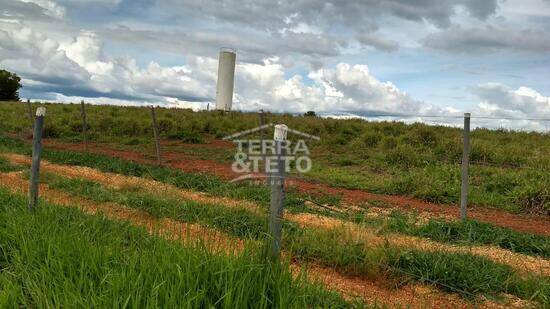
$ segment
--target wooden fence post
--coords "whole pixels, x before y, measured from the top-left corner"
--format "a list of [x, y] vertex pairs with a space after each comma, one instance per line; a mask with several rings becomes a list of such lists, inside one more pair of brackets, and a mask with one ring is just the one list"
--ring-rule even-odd
[[81, 103], [81, 115], [82, 121], [83, 139], [86, 153], [89, 149], [88, 144], [88, 139], [87, 130], [88, 126], [87, 121], [86, 112], [84, 100], [82, 100]]
[[[260, 142], [262, 155], [262, 159], [264, 166], [264, 174], [266, 171], [266, 160], [265, 162], [266, 156], [264, 146], [264, 139], [263, 128], [259, 130], [260, 138]], [[265, 123], [264, 113], [263, 109], [261, 109], [259, 110], [260, 122], [260, 127], [263, 127]]]
[[270, 174], [271, 195], [270, 214], [268, 229], [268, 234], [270, 243], [269, 248], [269, 256], [270, 260], [275, 261], [279, 259], [281, 245], [282, 223], [282, 218], [284, 206], [285, 186], [285, 166], [284, 149], [283, 145], [286, 141], [288, 126], [279, 124], [275, 126], [274, 138], [276, 154], [275, 153], [276, 167], [277, 168], [273, 169], [273, 164], [269, 164]]
[[44, 119], [46, 112], [46, 107], [38, 107], [36, 113], [36, 117], [34, 127], [33, 142], [32, 157], [32, 161], [30, 175], [29, 202], [28, 207], [29, 211], [33, 211], [36, 207], [38, 202], [38, 193], [40, 162], [41, 148], [42, 130], [43, 132]]
[[470, 141], [470, 113], [464, 113], [463, 149], [463, 153], [461, 169], [461, 175], [462, 179], [461, 190], [460, 207], [461, 205], [460, 214], [461, 219], [465, 220], [467, 217], [468, 188], [468, 173], [469, 163]]
[[33, 115], [32, 108], [31, 104], [30, 99], [27, 99], [27, 110], [29, 119], [34, 126], [34, 119]]
[[151, 111], [152, 123], [155, 141], [156, 146], [157, 162], [160, 166], [162, 164], [161, 155], [160, 145], [158, 129], [157, 125], [155, 107], [151, 105]]

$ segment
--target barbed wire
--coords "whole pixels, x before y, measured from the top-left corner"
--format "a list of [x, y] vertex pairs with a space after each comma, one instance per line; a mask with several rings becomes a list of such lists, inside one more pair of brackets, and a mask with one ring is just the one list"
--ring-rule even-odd
[[[350, 113], [349, 116], [356, 116], [368, 118], [384, 117], [401, 118], [441, 118], [446, 119], [451, 118], [458, 119], [462, 119], [465, 117], [462, 115], [434, 115], [412, 114], [393, 114], [389, 113], [385, 114], [368, 114], [364, 115], [354, 114]], [[515, 120], [538, 121], [550, 121], [550, 118], [527, 118], [529, 117], [524, 118], [520, 117], [503, 117], [484, 115], [479, 116], [471, 115], [470, 118], [473, 119], [501, 120]]]
[[539, 171], [544, 171], [550, 168], [550, 166], [542, 167], [521, 166], [508, 165], [504, 164], [499, 164], [499, 165], [481, 161], [470, 161], [469, 164], [472, 165], [479, 165], [487, 167], [501, 168], [512, 169], [521, 169]]

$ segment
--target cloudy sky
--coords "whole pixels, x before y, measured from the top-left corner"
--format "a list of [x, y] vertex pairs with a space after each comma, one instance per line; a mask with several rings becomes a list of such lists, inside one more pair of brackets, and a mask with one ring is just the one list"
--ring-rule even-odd
[[[17, 73], [23, 78], [22, 98], [65, 102], [74, 102], [84, 99], [89, 102], [117, 104], [156, 104], [201, 109], [214, 100], [219, 47], [230, 47], [237, 50], [237, 62], [234, 106], [238, 109], [301, 112], [312, 110], [325, 113], [388, 114], [456, 116], [465, 112], [492, 118], [527, 118], [532, 120], [477, 120], [477, 124], [495, 127], [548, 130], [550, 123], [532, 118], [550, 118], [550, 0], [278, 0], [59, 0], [0, 0], [0, 67]], [[453, 123], [460, 119], [414, 117], [417, 121]]]

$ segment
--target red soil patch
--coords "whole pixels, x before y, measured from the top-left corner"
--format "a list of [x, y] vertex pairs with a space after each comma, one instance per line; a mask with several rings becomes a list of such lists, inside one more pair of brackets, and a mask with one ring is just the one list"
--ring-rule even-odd
[[[345, 299], [352, 301], [358, 298], [369, 304], [375, 304], [379, 306], [397, 308], [491, 308], [524, 307], [527, 302], [513, 298], [514, 302], [519, 302], [520, 306], [515, 306], [510, 300], [505, 304], [500, 304], [485, 300], [481, 298], [474, 303], [467, 302], [456, 294], [445, 293], [430, 285], [410, 283], [400, 286], [391, 286], [391, 282], [381, 278], [375, 279], [346, 275], [333, 269], [313, 264], [302, 266], [293, 260], [290, 270], [295, 277], [305, 272], [309, 278], [324, 285], [330, 290], [340, 292]], [[52, 203], [65, 207], [76, 207], [88, 214], [101, 214], [109, 218], [128, 222], [137, 226], [145, 227], [150, 234], [174, 241], [180, 241], [184, 244], [192, 244], [205, 246], [210, 251], [214, 253], [239, 254], [245, 246], [245, 241], [197, 224], [190, 224], [166, 218], [154, 218], [148, 213], [114, 203], [98, 203], [82, 198], [76, 197], [61, 191], [49, 188], [47, 184], [40, 184], [40, 190], [45, 199]], [[21, 171], [12, 173], [0, 173], [0, 185], [15, 193], [28, 192], [27, 181], [20, 177]]]
[[[325, 184], [311, 182], [300, 179], [290, 178], [288, 184], [295, 187], [298, 191], [313, 194], [341, 195], [345, 203], [358, 204], [370, 201], [383, 201], [394, 207], [408, 211], [416, 211], [440, 217], [452, 217], [459, 218], [459, 209], [452, 205], [436, 204], [405, 196], [399, 196], [376, 194], [365, 191], [331, 187]], [[519, 215], [508, 213], [498, 209], [475, 207], [468, 210], [469, 218], [520, 231], [544, 235], [550, 235], [550, 217], [523, 214]], [[205, 173], [218, 176], [224, 179], [232, 179], [240, 175], [233, 172], [229, 164], [222, 164], [214, 161], [193, 159], [181, 153], [169, 152], [163, 152], [163, 160], [167, 166], [189, 172]], [[113, 149], [103, 144], [99, 145], [91, 143], [89, 147], [90, 152], [142, 163], [154, 164], [155, 160], [148, 151], [141, 152]], [[84, 148], [82, 144], [65, 143], [54, 139], [44, 139], [44, 145], [50, 148], [75, 151], [83, 151]], [[224, 140], [210, 144], [200, 145], [194, 144], [190, 147], [221, 147], [230, 147]], [[178, 142], [170, 141], [163, 141], [163, 144], [169, 147]], [[183, 144], [178, 143], [178, 148]]]
[[163, 146], [183, 147], [192, 148], [203, 148], [207, 147], [208, 148], [231, 149], [235, 147], [234, 143], [230, 141], [221, 140], [217, 139], [209, 139], [203, 144], [199, 144], [183, 143], [176, 140], [163, 140], [162, 143]]

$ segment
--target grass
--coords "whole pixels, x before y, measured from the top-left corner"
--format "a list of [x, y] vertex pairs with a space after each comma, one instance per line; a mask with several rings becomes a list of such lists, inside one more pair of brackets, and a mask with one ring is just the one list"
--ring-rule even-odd
[[6, 173], [7, 172], [11, 172], [20, 170], [23, 167], [13, 165], [6, 159], [2, 157], [0, 157], [0, 172]]
[[356, 223], [370, 225], [379, 228], [380, 232], [385, 233], [398, 233], [428, 238], [435, 241], [459, 245], [491, 245], [514, 252], [546, 258], [550, 258], [550, 237], [522, 232], [474, 220], [456, 221], [450, 221], [438, 218], [430, 218], [427, 223], [419, 223], [415, 214], [408, 214], [398, 211], [393, 211], [388, 217], [383, 219], [377, 218], [372, 219], [359, 216], [354, 219]]
[[267, 216], [259, 216], [243, 208], [235, 208], [223, 207], [219, 205], [198, 203], [191, 200], [185, 200], [159, 197], [149, 194], [131, 190], [112, 190], [92, 181], [80, 179], [70, 179], [47, 173], [43, 179], [51, 188], [56, 189], [97, 202], [113, 202], [133, 208], [142, 210], [158, 218], [170, 218], [184, 222], [195, 223], [215, 228], [233, 236], [255, 239], [264, 239], [267, 228]]
[[[408, 125], [395, 122], [367, 122], [355, 119], [340, 120], [298, 116], [267, 114], [268, 122], [288, 124], [291, 128], [322, 137], [321, 141], [309, 143], [314, 168], [306, 177], [335, 186], [366, 190], [379, 193], [409, 195], [432, 202], [456, 204], [459, 200], [460, 180], [459, 164], [462, 152], [462, 134], [461, 129], [417, 124]], [[533, 212], [547, 215], [550, 210], [550, 174], [546, 172], [550, 167], [550, 139], [548, 133], [477, 129], [472, 132], [470, 202], [474, 205], [496, 207], [513, 212]], [[258, 126], [258, 114], [236, 112], [223, 116], [215, 112], [194, 112], [186, 110], [160, 108], [156, 112], [162, 138], [189, 143], [207, 143], [210, 139]], [[107, 106], [87, 106], [90, 138], [94, 141], [138, 150], [154, 149], [149, 112], [147, 108]], [[82, 139], [78, 105], [46, 104], [49, 109], [44, 136], [77, 143]], [[2, 103], [0, 107], [0, 132], [29, 133], [30, 122], [24, 117], [15, 116], [25, 114], [25, 104], [15, 103]], [[194, 156], [230, 162], [234, 149], [195, 148], [191, 151]], [[185, 148], [184, 153], [191, 153]]]
[[[550, 278], [540, 277], [530, 274], [525, 278], [509, 267], [475, 255], [439, 252], [425, 252], [417, 250], [405, 250], [392, 247], [370, 247], [366, 244], [347, 237], [347, 232], [338, 229], [327, 231], [309, 228], [301, 228], [287, 221], [284, 226], [283, 248], [291, 253], [293, 257], [340, 269], [353, 274], [377, 277], [389, 275], [399, 282], [411, 280], [433, 284], [440, 288], [469, 297], [480, 294], [494, 296], [501, 292], [513, 294], [524, 299], [534, 299], [544, 304], [550, 300], [546, 296], [550, 289]], [[92, 182], [78, 179], [68, 179], [57, 176], [50, 176], [45, 179], [54, 188], [61, 189], [74, 195], [88, 198], [100, 202], [118, 202], [130, 207], [141, 209], [161, 217], [167, 217], [187, 222], [197, 222], [214, 227], [224, 232], [246, 239], [265, 239], [266, 224], [263, 216], [244, 209], [237, 210], [218, 205], [210, 205], [187, 201], [177, 201], [129, 191], [116, 191]]]
[[352, 306], [334, 293], [328, 292], [316, 285], [309, 284], [302, 278], [293, 280], [285, 265], [278, 269], [265, 264], [253, 253], [248, 251], [238, 256], [213, 255], [200, 247], [186, 247], [148, 235], [145, 230], [109, 220], [99, 216], [87, 216], [75, 209], [69, 209], [43, 203], [35, 213], [26, 212], [25, 199], [0, 188], [0, 288], [0, 307], [116, 307], [127, 308], [176, 307], [195, 308], [199, 307], [238, 308], [252, 307], [263, 308], [344, 307]]
[[[146, 211], [156, 217], [167, 217], [187, 222], [197, 222], [207, 226], [212, 226], [234, 236], [258, 239], [263, 238], [267, 225], [266, 220], [242, 208], [228, 208], [210, 204], [202, 204], [189, 200], [176, 200], [169, 198], [161, 198], [134, 190], [110, 190], [93, 181], [78, 179], [70, 179], [46, 173], [46, 180], [52, 188], [58, 189], [99, 202], [114, 202]], [[440, 242], [461, 245], [491, 245], [515, 252], [546, 258], [550, 258], [550, 238], [538, 235], [516, 231], [473, 220], [461, 221], [448, 221], [441, 219], [430, 219], [426, 224], [417, 224], [417, 219], [414, 214], [408, 215], [395, 210], [388, 218], [374, 218], [369, 221], [364, 218], [354, 218], [356, 223], [364, 223], [374, 227], [385, 233], [399, 233], [427, 238]], [[292, 224], [288, 224], [287, 229], [295, 228]]]
[[[140, 164], [125, 160], [92, 154], [44, 149], [42, 153], [42, 158], [51, 162], [59, 164], [85, 166], [99, 169], [100, 171], [147, 178], [173, 185], [179, 188], [206, 192], [218, 196], [224, 196], [239, 199], [246, 199], [264, 205], [268, 205], [270, 200], [270, 192], [266, 186], [260, 186], [243, 183], [231, 183], [223, 180], [219, 177], [200, 173], [188, 173], [182, 171], [154, 165]], [[286, 193], [286, 208], [291, 211], [303, 211], [308, 209], [305, 205], [305, 199], [309, 199], [320, 203], [326, 201], [339, 202], [339, 199], [325, 195], [315, 196], [305, 195], [291, 191]], [[10, 138], [0, 136], [0, 151], [8, 151], [26, 154], [30, 154], [28, 147], [20, 141]]]
[[[149, 178], [184, 189], [191, 189], [205, 192], [218, 196], [227, 196], [232, 198], [249, 200], [267, 206], [269, 202], [269, 194], [268, 189], [262, 186], [229, 183], [217, 177], [204, 174], [187, 173], [177, 170], [156, 166], [135, 163], [115, 158], [111, 158], [99, 155], [45, 149], [43, 157], [53, 163], [84, 166], [96, 168], [102, 171]], [[472, 245], [478, 244], [493, 245], [519, 253], [548, 257], [550, 253], [548, 237], [519, 232], [475, 221], [459, 222], [447, 222], [443, 220], [432, 219], [427, 225], [417, 226], [415, 218], [402, 215], [397, 211], [385, 222], [371, 222], [376, 226], [385, 226], [387, 232], [394, 232], [430, 238], [439, 241], [457, 244]], [[358, 222], [368, 223], [360, 213], [341, 214], [319, 211], [313, 211], [305, 205], [304, 200], [310, 199], [319, 203], [332, 203], [338, 205], [339, 199], [333, 196], [319, 196], [315, 197], [291, 192], [286, 195], [285, 208], [292, 212], [320, 212], [324, 215], [330, 215], [341, 219]], [[21, 142], [13, 139], [0, 137], [0, 150], [28, 153], [28, 147]], [[82, 187], [81, 192], [87, 192], [85, 186], [73, 184], [78, 187]]]
[[485, 295], [496, 296], [495, 292], [509, 293], [527, 300], [535, 300], [546, 306], [549, 302], [550, 288], [550, 279], [546, 277], [528, 276], [524, 278], [508, 266], [495, 263], [487, 259], [477, 257], [467, 254], [444, 254], [414, 250], [395, 252], [389, 259], [390, 267], [398, 269], [408, 274], [417, 280], [423, 282], [437, 282], [439, 287], [450, 292], [458, 292], [466, 296], [472, 296], [480, 293]]
[[[142, 230], [93, 216], [86, 216], [75, 210], [63, 210], [49, 205], [32, 214], [25, 212], [23, 199], [0, 190], [0, 266], [0, 303], [5, 306], [51, 307], [75, 304], [103, 307], [109, 306], [248, 307], [307, 307], [348, 305], [335, 295], [301, 281], [293, 281], [288, 271], [272, 271], [251, 252], [235, 257], [213, 255], [200, 248], [184, 247], [149, 236]], [[273, 122], [283, 122], [296, 129], [321, 136], [323, 141], [312, 145], [315, 167], [310, 176], [329, 184], [383, 193], [412, 195], [429, 201], [455, 203], [458, 197], [458, 160], [460, 156], [460, 129], [393, 123], [370, 123], [353, 120], [339, 120], [271, 115]], [[391, 278], [398, 283], [413, 281], [434, 284], [441, 289], [470, 297], [481, 294], [491, 296], [508, 293], [549, 306], [550, 278], [523, 274], [505, 265], [474, 255], [401, 249], [388, 246], [372, 247], [346, 236], [345, 231], [337, 229], [327, 231], [286, 224], [282, 246], [296, 259], [315, 262], [354, 275]], [[471, 201], [475, 204], [498, 207], [511, 211], [548, 213], [550, 178], [546, 170], [550, 165], [548, 135], [535, 133], [477, 130], [473, 133], [472, 158]], [[161, 198], [138, 192], [112, 190], [84, 181], [80, 183], [57, 181], [58, 188], [98, 201], [113, 201], [150, 212], [156, 216], [203, 224], [246, 239], [264, 239], [265, 221], [261, 216], [246, 211]], [[209, 175], [189, 173], [100, 156], [63, 151], [44, 150], [44, 158], [54, 163], [94, 167], [103, 171], [150, 178], [182, 188], [203, 191], [215, 195], [248, 200], [267, 206], [269, 195], [266, 187], [229, 183]], [[385, 224], [386, 231], [429, 237], [442, 242], [465, 244], [493, 244], [513, 251], [548, 257], [548, 239], [473, 222], [456, 223], [434, 220], [419, 226], [395, 214]], [[195, 113], [179, 110], [159, 110], [163, 137], [196, 143], [254, 126], [257, 115], [236, 113], [223, 117], [215, 113]], [[145, 108], [90, 107], [92, 140], [136, 147], [149, 144], [150, 126]], [[45, 136], [72, 141], [80, 141], [77, 106], [49, 105]], [[20, 117], [8, 117], [24, 107], [18, 104], [0, 104], [0, 132], [27, 132], [29, 124]], [[10, 138], [0, 137], [0, 151], [14, 151], [28, 154], [30, 146]], [[287, 200], [289, 211], [309, 211], [302, 200], [308, 197], [291, 191]], [[0, 172], [16, 169], [5, 160], [0, 162]], [[326, 195], [319, 202], [340, 202]], [[185, 297], [176, 298], [184, 291]]]
[[343, 237], [339, 230], [325, 231], [303, 229], [300, 236], [287, 240], [286, 245], [294, 256], [309, 261], [314, 261], [323, 265], [340, 269], [348, 273], [372, 277], [388, 276], [395, 279], [397, 284], [412, 281], [432, 284], [440, 289], [459, 294], [467, 298], [473, 299], [480, 294], [492, 297], [497, 297], [499, 293], [513, 294], [522, 299], [535, 300], [544, 305], [548, 305], [550, 301], [550, 278], [531, 275], [523, 276], [508, 266], [494, 262], [486, 258], [464, 253], [431, 252], [409, 249], [404, 250], [389, 246], [383, 247], [370, 247], [364, 243], [348, 238]]

